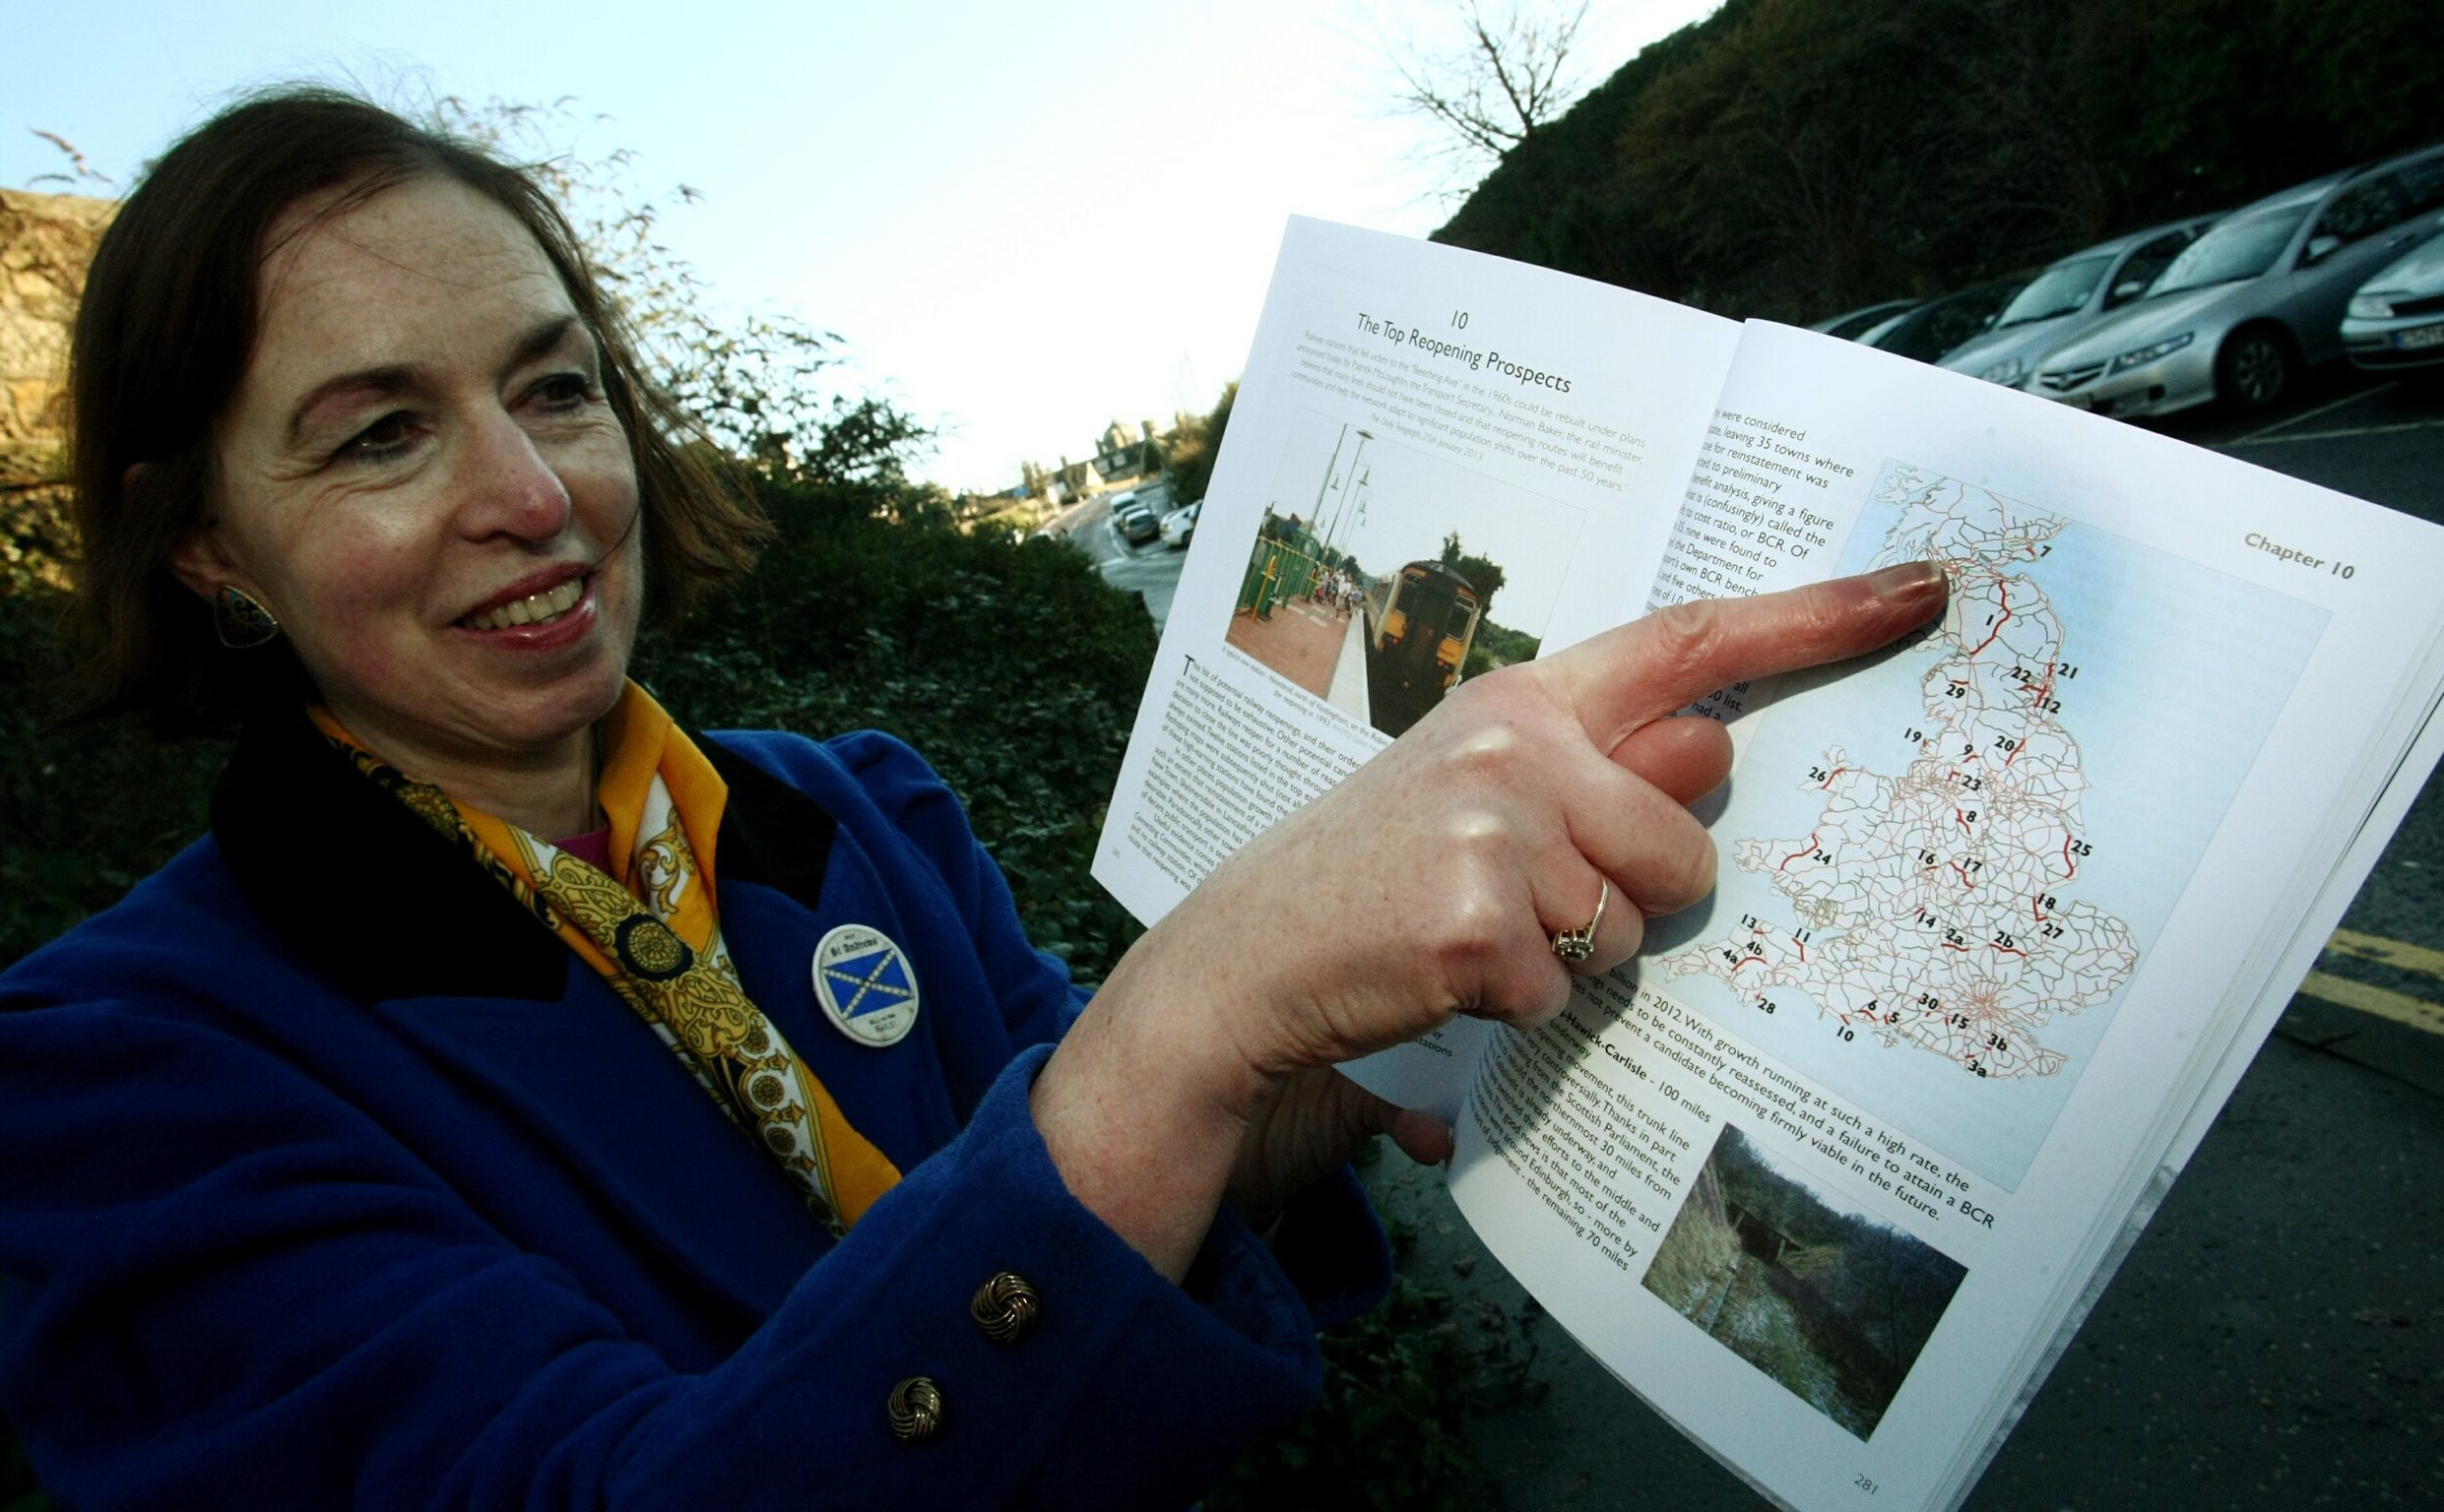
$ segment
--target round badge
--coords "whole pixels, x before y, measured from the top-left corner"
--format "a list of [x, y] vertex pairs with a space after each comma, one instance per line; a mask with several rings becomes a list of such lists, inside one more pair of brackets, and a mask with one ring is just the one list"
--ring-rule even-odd
[[633, 976], [654, 981], [668, 981], [683, 975], [692, 962], [692, 950], [661, 920], [639, 912], [621, 922], [614, 931], [613, 947], [623, 969]]
[[912, 1030], [919, 1010], [919, 988], [911, 963], [899, 946], [878, 930], [860, 924], [841, 924], [823, 935], [812, 960], [812, 989], [834, 1025], [854, 1041], [878, 1048], [896, 1043]]

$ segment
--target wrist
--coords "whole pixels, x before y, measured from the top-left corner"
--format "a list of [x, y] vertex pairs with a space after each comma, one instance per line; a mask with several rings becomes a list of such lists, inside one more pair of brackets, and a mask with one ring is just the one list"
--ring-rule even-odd
[[1049, 1153], [1071, 1194], [1165, 1275], [1181, 1278], [1206, 1235], [1268, 1080], [1253, 1069], [1205, 1008], [1211, 997], [1187, 991], [1131, 953], [1060, 1044], [1031, 1091], [1031, 1110]]

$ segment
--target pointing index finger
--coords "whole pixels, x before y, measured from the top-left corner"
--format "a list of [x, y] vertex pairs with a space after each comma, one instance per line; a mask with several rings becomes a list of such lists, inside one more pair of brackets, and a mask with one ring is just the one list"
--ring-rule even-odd
[[1846, 660], [1882, 647], [1929, 620], [1944, 605], [1949, 580], [1940, 562], [1922, 561], [1785, 591], [1742, 598], [1689, 600], [1606, 632], [1551, 659], [1546, 666], [1560, 676], [1582, 724], [1599, 749], [1609, 752], [1631, 732], [1728, 683]]

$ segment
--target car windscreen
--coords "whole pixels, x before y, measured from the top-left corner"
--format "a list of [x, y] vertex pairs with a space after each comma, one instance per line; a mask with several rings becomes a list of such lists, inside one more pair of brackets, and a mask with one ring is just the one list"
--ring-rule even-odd
[[1869, 330], [1887, 323], [1914, 306], [1912, 301], [1901, 300], [1885, 302], [1856, 311], [1822, 328], [1824, 334], [1842, 340], [1856, 339]]
[[2046, 269], [2000, 313], [1994, 325], [1999, 328], [2074, 313], [2086, 304], [2112, 262], [2108, 255], [2063, 262]]
[[2152, 295], [2255, 277], [2270, 270], [2310, 209], [2304, 204], [2280, 209], [2242, 220], [2228, 221], [2216, 226], [2182, 252], [2172, 263], [2150, 291]]

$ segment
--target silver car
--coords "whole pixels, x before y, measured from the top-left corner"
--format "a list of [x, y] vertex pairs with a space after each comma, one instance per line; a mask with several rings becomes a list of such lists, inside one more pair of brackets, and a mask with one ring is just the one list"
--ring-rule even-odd
[[2072, 405], [2125, 417], [2167, 413], [2217, 400], [2247, 410], [2271, 405], [2288, 390], [2302, 367], [2342, 355], [2339, 324], [2350, 296], [2371, 274], [2435, 229], [2444, 202], [2444, 145], [2357, 169], [2319, 178], [2236, 210], [2190, 245], [2163, 274], [2147, 297], [2101, 322], [2043, 359], [2029, 391]]
[[1846, 340], [1856, 340], [1870, 330], [1896, 320], [1924, 301], [1913, 298], [1902, 298], [1882, 301], [1828, 318], [1812, 325], [1807, 329]]
[[1938, 365], [2010, 386], [2025, 384], [2047, 354], [2107, 314], [2138, 300], [2180, 253], [2220, 217], [2219, 213], [2152, 226], [2075, 252], [2048, 266], [1997, 315], [1993, 328], [1944, 356]]
[[2376, 370], [2444, 362], [2444, 234], [2431, 238], [2369, 279], [2351, 298], [2339, 332], [2352, 364]]

